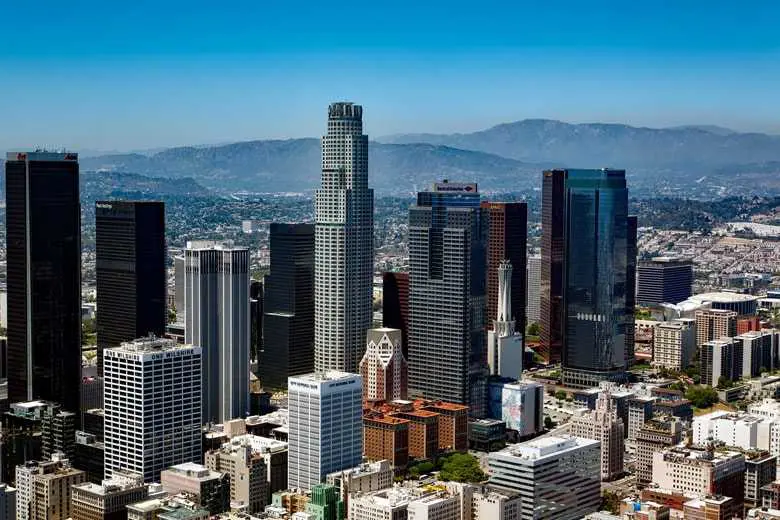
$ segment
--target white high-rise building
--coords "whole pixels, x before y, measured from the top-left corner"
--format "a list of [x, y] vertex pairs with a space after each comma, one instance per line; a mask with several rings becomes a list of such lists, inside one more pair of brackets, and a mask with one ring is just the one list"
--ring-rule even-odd
[[358, 466], [362, 460], [363, 443], [362, 420], [362, 379], [359, 375], [333, 371], [290, 377], [288, 381], [289, 435], [288, 472], [288, 488], [308, 490], [323, 480], [328, 474]]
[[175, 464], [201, 461], [201, 348], [190, 345], [177, 345], [173, 340], [156, 338], [143, 338], [104, 351], [104, 407], [105, 478], [110, 479], [117, 470], [128, 470], [143, 476], [145, 482], [159, 482], [160, 472]]
[[526, 305], [527, 323], [538, 323], [541, 318], [540, 302], [541, 294], [541, 268], [542, 262], [541, 255], [529, 255], [527, 259], [527, 300]]
[[246, 417], [249, 411], [250, 303], [249, 250], [245, 248], [235, 248], [208, 241], [188, 242], [185, 252], [185, 342], [202, 348], [202, 420], [206, 423], [222, 423], [232, 419]]
[[493, 322], [493, 329], [488, 332], [488, 363], [491, 374], [518, 380], [522, 377], [523, 346], [522, 335], [515, 331], [515, 320], [511, 318], [512, 314], [511, 301], [511, 290], [512, 266], [510, 262], [505, 260], [500, 265], [498, 269], [498, 292], [497, 315]]
[[321, 186], [315, 194], [315, 371], [336, 370], [355, 373], [362, 358], [366, 331], [372, 326], [372, 282], [374, 266], [373, 229], [373, 190], [368, 188], [368, 137], [363, 134], [362, 117], [362, 106], [344, 102], [329, 105], [327, 134], [322, 138], [322, 173]]

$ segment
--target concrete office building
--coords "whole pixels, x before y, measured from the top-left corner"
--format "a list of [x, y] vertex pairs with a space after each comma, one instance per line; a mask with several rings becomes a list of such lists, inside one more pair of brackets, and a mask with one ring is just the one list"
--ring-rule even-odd
[[72, 520], [123, 520], [127, 518], [127, 505], [147, 499], [149, 488], [144, 484], [142, 476], [128, 473], [124, 475], [117, 473], [112, 479], [104, 480], [100, 485], [89, 482], [76, 485], [72, 487]]
[[363, 401], [390, 401], [407, 398], [407, 363], [402, 351], [402, 333], [401, 329], [378, 328], [367, 331], [366, 351], [360, 363], [359, 369], [363, 382]]
[[[178, 345], [172, 340], [153, 338], [142, 338], [104, 352], [105, 405], [104, 427], [105, 457], [105, 478], [112, 478], [116, 470], [128, 470], [143, 476], [146, 483], [158, 481], [161, 471], [175, 464], [201, 460], [201, 348], [188, 345]], [[128, 417], [133, 417], [132, 427], [128, 427]]]
[[329, 106], [327, 133], [322, 138], [322, 172], [321, 185], [315, 196], [315, 372], [334, 370], [355, 373], [364, 350], [365, 333], [372, 326], [372, 283], [374, 267], [373, 228], [373, 190], [368, 188], [368, 137], [363, 133], [362, 106], [339, 101]]
[[637, 301], [639, 305], [650, 306], [666, 303], [676, 304], [685, 300], [691, 296], [693, 280], [693, 262], [689, 260], [684, 260], [665, 257], [657, 257], [650, 260], [639, 262], [637, 269]]
[[345, 498], [354, 493], [364, 493], [376, 491], [389, 488], [393, 486], [394, 478], [393, 468], [388, 460], [382, 460], [369, 463], [364, 463], [356, 467], [329, 474], [326, 478], [326, 482], [336, 487], [339, 491], [340, 497]]
[[284, 388], [289, 376], [309, 373], [314, 370], [314, 277], [315, 235], [314, 226], [310, 224], [288, 224], [272, 223], [270, 227], [270, 274], [265, 277], [263, 329], [263, 349], [259, 357], [259, 377], [265, 388]]
[[623, 381], [633, 354], [634, 286], [635, 274], [632, 268], [636, 260], [635, 228], [636, 220], [628, 215], [628, 193], [624, 170], [566, 170], [565, 180], [563, 285], [562, 296], [563, 310], [562, 379], [565, 386], [592, 387], [603, 381]]
[[527, 259], [527, 280], [526, 285], [527, 289], [526, 312], [526, 321], [528, 324], [533, 323], [538, 323], [541, 318], [540, 300], [541, 294], [541, 273], [542, 257], [539, 255], [530, 255]]
[[490, 470], [490, 485], [518, 492], [522, 502], [520, 517], [524, 519], [552, 517], [563, 520], [578, 520], [590, 513], [598, 511], [601, 503], [600, 474], [600, 447], [598, 441], [573, 437], [553, 437], [542, 438], [511, 446], [500, 451], [489, 454], [488, 459]]
[[57, 452], [63, 453], [68, 460], [73, 461], [75, 456], [75, 436], [76, 430], [77, 414], [60, 410], [58, 406], [52, 406], [44, 411], [41, 423], [42, 455], [45, 460], [48, 460]]
[[185, 314], [185, 291], [184, 287], [185, 281], [184, 256], [176, 256], [174, 259], [174, 303], [176, 314], [176, 322], [182, 324], [186, 323]]
[[717, 386], [720, 376], [733, 381], [742, 377], [742, 367], [741, 342], [734, 339], [725, 337], [720, 339], [707, 341], [700, 346], [700, 367], [701, 383], [712, 386]]
[[669, 489], [698, 496], [719, 495], [731, 497], [741, 504], [743, 500], [744, 489], [745, 457], [739, 452], [718, 452], [704, 451], [681, 448], [670, 448], [670, 449], [653, 453], [653, 484], [661, 488]]
[[8, 398], [11, 403], [41, 399], [60, 403], [64, 410], [76, 413], [80, 410], [81, 352], [81, 211], [79, 196], [79, 166], [77, 154], [40, 152], [9, 153], [5, 161], [6, 207], [8, 333], [7, 361]]
[[245, 248], [235, 248], [208, 241], [200, 242], [188, 242], [185, 252], [185, 303], [186, 315], [185, 342], [202, 348], [202, 420], [206, 423], [222, 423], [233, 418], [244, 417], [249, 414], [249, 347], [250, 343], [249, 250]]
[[626, 433], [627, 437], [630, 441], [634, 441], [639, 431], [645, 423], [647, 421], [653, 418], [654, 412], [654, 404], [658, 399], [654, 397], [640, 396], [635, 396], [628, 398], [627, 403], [628, 428]]
[[679, 418], [668, 417], [657, 417], [646, 421], [636, 434], [636, 467], [637, 486], [644, 487], [652, 482], [653, 453], [675, 446], [682, 441], [683, 426]]
[[175, 465], [161, 472], [160, 479], [163, 489], [170, 495], [175, 495], [183, 492], [195, 495], [200, 506], [208, 510], [210, 514], [218, 514], [226, 511], [230, 508], [231, 490], [231, 481], [228, 474], [212, 470], [203, 465], [188, 462]]
[[512, 295], [513, 265], [507, 261], [499, 263], [497, 282], [498, 285], [496, 312], [491, 329], [488, 333], [488, 342], [487, 357], [490, 374], [512, 379], [518, 380], [522, 377], [524, 345], [523, 334], [516, 330], [516, 323], [511, 305], [513, 300]]
[[679, 371], [688, 367], [693, 360], [696, 349], [696, 335], [695, 320], [689, 319], [680, 319], [669, 322], [661, 322], [654, 327], [653, 338], [653, 365]]
[[472, 417], [485, 417], [487, 401], [487, 361], [484, 330], [485, 288], [485, 231], [481, 216], [480, 197], [476, 184], [445, 182], [434, 183], [430, 191], [419, 192], [416, 205], [411, 206], [409, 212], [410, 295], [409, 310], [409, 394], [469, 405]]
[[614, 479], [621, 475], [624, 471], [623, 467], [624, 451], [624, 424], [622, 419], [618, 417], [609, 390], [603, 390], [597, 399], [595, 410], [572, 416], [570, 432], [573, 436], [599, 441], [601, 449], [601, 480], [606, 481]]
[[501, 291], [500, 266], [507, 261], [513, 268], [513, 272], [505, 273], [509, 289], [503, 289], [508, 303], [508, 314], [504, 314], [504, 320], [515, 322], [521, 340], [524, 339], [526, 319], [526, 295], [527, 223], [527, 204], [523, 202], [502, 202], [482, 201], [481, 206], [488, 230], [486, 252], [487, 256], [486, 271], [486, 296], [485, 329], [490, 330], [494, 320], [499, 312], [498, 304], [502, 297], [498, 295]]
[[95, 265], [97, 292], [97, 316], [96, 323], [98, 376], [102, 376], [103, 360], [103, 349], [117, 347], [122, 343], [153, 334], [159, 338], [164, 335], [167, 322], [167, 288], [165, 222], [164, 202], [155, 201], [97, 201], [95, 205]]
[[246, 507], [248, 513], [261, 513], [270, 502], [268, 468], [264, 457], [260, 451], [253, 449], [252, 442], [246, 442], [239, 436], [226, 443], [220, 449], [208, 451], [205, 455], [205, 466], [214, 472], [222, 472], [228, 476], [230, 483], [230, 498], [231, 504], [239, 504]]
[[757, 507], [761, 506], [761, 489], [775, 481], [777, 468], [777, 456], [771, 455], [765, 451], [759, 452], [749, 452], [745, 454], [745, 488], [744, 499], [746, 507]]
[[457, 520], [461, 514], [461, 500], [459, 496], [442, 492], [420, 496], [409, 502], [407, 508], [409, 520]]
[[759, 377], [764, 372], [778, 368], [778, 355], [780, 352], [780, 330], [774, 329], [764, 329], [757, 331], [749, 331], [735, 337], [734, 340], [742, 345], [737, 346], [737, 352], [741, 349], [742, 357], [742, 371], [740, 376], [745, 379], [749, 379]]
[[288, 486], [292, 489], [310, 490], [330, 473], [357, 466], [361, 463], [363, 449], [362, 414], [362, 379], [359, 375], [332, 371], [292, 377], [288, 380], [289, 398], [289, 437]]
[[16, 468], [17, 503], [16, 516], [17, 520], [67, 520], [71, 515], [71, 486], [85, 482], [85, 472], [73, 468], [68, 460], [63, 457], [61, 453], [55, 453], [51, 460], [42, 462], [30, 461]]
[[704, 309], [695, 312], [696, 330], [696, 345], [698, 349], [706, 342], [736, 335], [736, 322], [738, 314], [734, 311], [713, 309]]

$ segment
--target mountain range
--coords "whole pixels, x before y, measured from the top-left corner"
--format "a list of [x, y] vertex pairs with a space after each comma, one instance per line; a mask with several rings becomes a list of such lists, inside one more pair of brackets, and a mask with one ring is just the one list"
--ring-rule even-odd
[[[745, 185], [739, 179], [747, 179], [755, 188], [780, 189], [780, 136], [755, 133], [742, 133], [719, 127], [692, 125], [659, 129], [636, 127], [620, 124], [571, 124], [553, 120], [530, 119], [498, 125], [478, 132], [455, 134], [408, 134], [383, 137], [370, 144], [370, 185], [380, 192], [410, 193], [436, 179], [448, 178], [475, 181], [486, 190], [523, 190], [539, 186], [539, 171], [553, 166], [586, 168], [610, 166], [627, 169], [633, 186], [648, 181], [692, 186], [706, 178], [723, 187]], [[318, 187], [320, 174], [320, 141], [313, 138], [252, 141], [221, 145], [170, 148], [152, 153], [130, 153], [81, 158], [83, 171], [134, 173], [152, 177], [189, 178], [209, 189], [224, 192], [245, 190], [258, 192], [307, 191]]]

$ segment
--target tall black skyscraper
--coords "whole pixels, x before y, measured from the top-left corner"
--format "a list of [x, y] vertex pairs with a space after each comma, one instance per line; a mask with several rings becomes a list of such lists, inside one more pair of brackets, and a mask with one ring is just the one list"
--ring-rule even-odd
[[434, 185], [432, 190], [418, 193], [417, 204], [409, 209], [409, 251], [410, 261], [409, 284], [409, 388], [411, 394], [469, 405], [472, 416], [481, 417], [486, 413], [486, 372], [487, 357], [483, 314], [485, 309], [486, 280], [485, 269], [486, 257], [485, 242], [487, 227], [483, 223], [477, 184], [451, 183], [445, 181]]
[[286, 386], [288, 377], [312, 372], [314, 368], [314, 260], [315, 238], [314, 226], [310, 224], [288, 224], [272, 223], [270, 229], [270, 274], [265, 278], [263, 329], [263, 348], [259, 362], [260, 382], [267, 388], [281, 388]]
[[65, 411], [79, 412], [81, 374], [81, 267], [79, 169], [77, 154], [65, 153], [33, 152], [29, 153], [7, 153], [6, 169], [7, 284], [8, 288], [8, 392], [11, 403], [39, 398], [60, 403]]
[[637, 300], [640, 305], [658, 305], [662, 303], [678, 304], [691, 296], [693, 280], [693, 264], [691, 260], [687, 260], [664, 257], [656, 257], [639, 263], [637, 270], [637, 279], [638, 283]]
[[542, 234], [540, 288], [540, 333], [541, 347], [539, 352], [548, 363], [559, 362], [561, 357], [563, 330], [563, 311], [562, 307], [563, 293], [564, 231], [564, 216], [565, 204], [564, 189], [568, 172], [564, 170], [552, 170], [543, 172], [542, 193]]
[[250, 284], [250, 360], [254, 362], [258, 360], [259, 353], [262, 351], [262, 330], [264, 295], [264, 289], [263, 282], [258, 280], [252, 280]]
[[164, 202], [151, 201], [98, 201], [96, 205], [96, 253], [98, 372], [102, 376], [103, 349], [117, 347], [122, 343], [152, 334], [162, 338], [167, 321], [166, 300], [167, 288]]
[[628, 271], [635, 265], [636, 251], [636, 220], [628, 216], [628, 193], [624, 170], [567, 170], [565, 184], [563, 290], [563, 324], [562, 375], [564, 384], [572, 386], [596, 386], [602, 380], [620, 380], [624, 378], [628, 360], [627, 345], [633, 335], [633, 301], [634, 275]]

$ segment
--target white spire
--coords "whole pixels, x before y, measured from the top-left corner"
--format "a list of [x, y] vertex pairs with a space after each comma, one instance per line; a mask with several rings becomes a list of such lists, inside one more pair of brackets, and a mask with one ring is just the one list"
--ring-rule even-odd
[[494, 330], [499, 337], [504, 337], [514, 334], [515, 330], [515, 322], [511, 318], [511, 282], [513, 269], [511, 263], [507, 260], [503, 260], [498, 268], [498, 290], [497, 313], [496, 319], [494, 322]]

